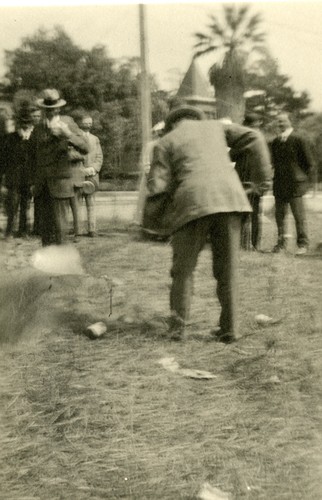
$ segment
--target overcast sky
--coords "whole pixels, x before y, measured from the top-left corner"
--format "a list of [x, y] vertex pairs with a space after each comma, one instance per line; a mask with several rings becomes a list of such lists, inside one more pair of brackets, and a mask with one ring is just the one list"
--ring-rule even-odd
[[[64, 2], [58, 0], [42, 1], [42, 7], [34, 0], [28, 2], [11, 0], [10, 7], [5, 6], [10, 2], [0, 1], [0, 76], [4, 74], [3, 57], [3, 50], [17, 48], [23, 36], [31, 35], [40, 27], [50, 28], [58, 24], [64, 27], [75, 43], [87, 49], [97, 44], [103, 44], [107, 47], [109, 55], [114, 58], [133, 56], [139, 56], [139, 40], [138, 3], [129, 1], [116, 4], [105, 1], [97, 0], [95, 6], [87, 4], [91, 2], [69, 0]], [[252, 13], [261, 12], [264, 20], [263, 29], [267, 32], [269, 46], [274, 57], [278, 60], [281, 71], [291, 77], [291, 82], [296, 91], [307, 90], [312, 99], [311, 109], [322, 112], [322, 66], [320, 62], [320, 56], [322, 52], [322, 1], [309, 2], [289, 1], [273, 2], [252, 1]], [[193, 52], [194, 39], [193, 34], [197, 31], [206, 31], [209, 15], [221, 12], [221, 2], [202, 3], [162, 2], [150, 2], [146, 6], [146, 19], [148, 34], [149, 64], [151, 72], [155, 75], [161, 87], [168, 89], [175, 86], [180, 76], [188, 69]], [[202, 71], [205, 75], [214, 59], [208, 56], [199, 62]]]

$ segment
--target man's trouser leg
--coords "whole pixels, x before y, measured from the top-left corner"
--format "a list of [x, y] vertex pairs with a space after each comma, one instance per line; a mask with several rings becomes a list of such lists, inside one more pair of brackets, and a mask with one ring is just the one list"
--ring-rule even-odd
[[261, 197], [256, 194], [252, 194], [251, 204], [253, 211], [251, 215], [251, 239], [252, 245], [254, 248], [258, 248], [260, 244], [261, 232], [260, 208], [260, 203]]
[[41, 192], [37, 195], [38, 199], [38, 216], [39, 228], [42, 242], [42, 246], [47, 246], [56, 242], [54, 241], [55, 229], [54, 201], [50, 195], [47, 185], [42, 187]]
[[33, 226], [33, 234], [38, 235], [40, 235], [40, 219], [39, 210], [40, 203], [39, 196], [35, 196], [34, 198], [34, 202], [33, 207], [34, 208], [33, 213], [34, 217]]
[[73, 224], [75, 236], [80, 235], [82, 234], [83, 216], [82, 210], [83, 206], [83, 195], [82, 188], [78, 187], [74, 187], [74, 195], [75, 193], [74, 199], [71, 206], [73, 218]]
[[189, 319], [190, 313], [191, 300], [193, 292], [193, 273], [197, 263], [198, 256], [206, 241], [207, 236], [211, 223], [211, 216], [207, 216], [188, 223], [175, 233], [172, 238], [173, 259], [171, 272], [172, 282], [170, 293], [170, 308], [175, 322], [175, 318], [177, 318], [178, 325], [183, 325]]
[[13, 234], [14, 226], [15, 219], [19, 203], [19, 194], [13, 189], [9, 189], [6, 196], [5, 205], [7, 220], [6, 233], [5, 231], [6, 236], [9, 236]]
[[79, 212], [78, 208], [79, 204], [77, 200], [76, 195], [70, 198], [69, 199], [69, 204], [71, 209], [73, 221], [73, 227], [74, 235], [76, 236], [81, 234], [80, 226], [79, 221]]
[[217, 294], [221, 307], [221, 312], [219, 324], [222, 333], [238, 338], [238, 278], [239, 256], [239, 249], [241, 225], [241, 219], [242, 215], [238, 213], [223, 213], [215, 215], [210, 233], [213, 258], [213, 274], [217, 282]]
[[28, 231], [28, 213], [30, 202], [30, 197], [29, 190], [30, 189], [26, 188], [20, 191], [20, 203], [19, 222], [19, 226], [18, 231], [21, 236], [26, 235]]
[[66, 217], [67, 207], [70, 201], [70, 198], [54, 198], [54, 205], [55, 227], [55, 243], [58, 245], [64, 244], [66, 240], [67, 228], [67, 222]]
[[86, 205], [87, 217], [88, 232], [91, 233], [95, 233], [96, 229], [96, 223], [95, 202], [95, 193], [85, 195], [85, 201]]
[[290, 205], [295, 221], [297, 236], [297, 245], [300, 247], [308, 247], [309, 241], [307, 227], [306, 212], [303, 197], [299, 196], [300, 197], [295, 197], [290, 199]]
[[278, 240], [277, 244], [280, 248], [285, 246], [285, 232], [286, 218], [288, 206], [288, 202], [281, 199], [275, 197], [275, 218], [277, 226], [278, 236]]
[[251, 246], [251, 221], [252, 223], [251, 215], [253, 215], [249, 213], [245, 213], [242, 217], [241, 226], [241, 245], [240, 245], [243, 250], [250, 250]]

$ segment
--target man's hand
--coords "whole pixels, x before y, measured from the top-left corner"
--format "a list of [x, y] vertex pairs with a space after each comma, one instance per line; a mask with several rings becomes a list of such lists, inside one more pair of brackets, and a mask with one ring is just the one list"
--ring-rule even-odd
[[72, 134], [67, 124], [59, 120], [59, 121], [53, 120], [49, 125], [49, 127], [51, 131], [54, 136], [59, 137], [70, 138]]
[[87, 176], [92, 176], [96, 174], [96, 170], [92, 167], [85, 167], [84, 169], [86, 177]]

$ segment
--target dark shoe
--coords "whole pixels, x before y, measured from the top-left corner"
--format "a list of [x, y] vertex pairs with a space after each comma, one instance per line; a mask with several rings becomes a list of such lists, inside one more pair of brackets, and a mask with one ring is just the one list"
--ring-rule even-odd
[[210, 333], [213, 338], [218, 342], [221, 342], [226, 344], [230, 344], [239, 340], [240, 338], [238, 335], [229, 333], [230, 332], [224, 332], [219, 328], [212, 330]]
[[182, 329], [178, 329], [178, 330], [170, 332], [170, 340], [179, 342], [183, 340], [184, 340], [184, 330]]
[[169, 317], [168, 324], [169, 326], [168, 331], [170, 335], [170, 339], [174, 341], [179, 341], [183, 340], [185, 331], [185, 324], [184, 320], [183, 320], [177, 316], [174, 315]]
[[16, 237], [19, 238], [23, 238], [27, 237], [27, 232], [23, 231], [19, 231], [16, 233]]
[[284, 245], [278, 244], [273, 248], [272, 253], [281, 253], [285, 252], [285, 248]]
[[94, 238], [96, 235], [97, 234], [93, 231], [89, 231], [87, 235], [89, 236], [87, 237]]

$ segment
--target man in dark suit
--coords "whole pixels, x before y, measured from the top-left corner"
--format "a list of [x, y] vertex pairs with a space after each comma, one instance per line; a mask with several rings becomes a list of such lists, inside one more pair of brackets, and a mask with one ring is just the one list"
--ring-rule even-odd
[[278, 241], [272, 252], [277, 253], [285, 249], [286, 218], [288, 205], [290, 205], [295, 221], [296, 228], [298, 249], [296, 255], [306, 254], [309, 243], [305, 207], [303, 201], [303, 196], [308, 189], [310, 177], [313, 170], [313, 158], [307, 140], [298, 133], [294, 132], [291, 122], [287, 113], [281, 113], [277, 119], [277, 125], [280, 132], [279, 136], [275, 138], [271, 144], [271, 149], [272, 163], [274, 170], [273, 189], [273, 193], [275, 197], [275, 216], [278, 233]]
[[67, 102], [59, 96], [57, 89], [47, 89], [43, 91], [43, 97], [37, 101], [37, 105], [44, 110], [44, 120], [35, 128], [31, 138], [31, 151], [30, 160], [32, 169], [33, 189], [34, 196], [38, 196], [40, 200], [40, 230], [43, 247], [50, 244], [64, 244], [66, 233], [66, 207], [74, 198], [74, 187], [73, 183], [70, 156], [70, 149], [77, 149], [81, 155], [88, 153], [88, 147], [84, 138], [74, 121], [69, 117], [63, 120], [60, 116], [61, 109]]
[[29, 209], [31, 197], [30, 188], [31, 183], [29, 165], [30, 143], [30, 136], [33, 130], [30, 104], [27, 101], [22, 103], [15, 116], [16, 124], [16, 130], [8, 134], [5, 141], [3, 152], [5, 183], [7, 189], [6, 206], [7, 219], [6, 238], [13, 237], [14, 223], [19, 210], [19, 223], [17, 236], [22, 237], [27, 236], [28, 228], [28, 222], [27, 217]]

